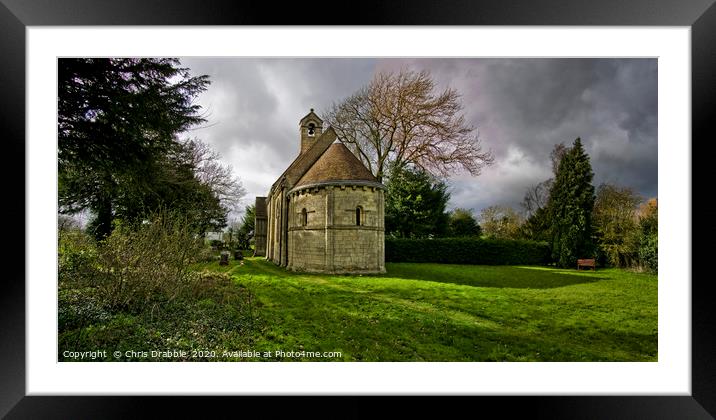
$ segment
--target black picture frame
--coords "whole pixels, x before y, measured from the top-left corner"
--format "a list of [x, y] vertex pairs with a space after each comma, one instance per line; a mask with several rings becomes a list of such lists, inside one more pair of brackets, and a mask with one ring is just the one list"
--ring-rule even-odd
[[[716, 7], [713, 0], [640, 0], [627, 2], [615, 0], [456, 1], [362, 2], [349, 13], [335, 3], [291, 3], [278, 7], [279, 3], [222, 1], [204, 2], [181, 0], [0, 0], [0, 85], [3, 105], [0, 112], [5, 161], [2, 167], [5, 180], [25, 179], [25, 30], [28, 25], [226, 25], [307, 24], [350, 25], [512, 25], [689, 26], [692, 34], [692, 137], [690, 146], [692, 151], [692, 225], [699, 226], [692, 232], [692, 260], [702, 265], [710, 256], [709, 240], [716, 231], [712, 221], [716, 214], [709, 202], [710, 174], [705, 169], [715, 142], [708, 137], [710, 125], [716, 120]], [[11, 276], [5, 276], [0, 293], [0, 383], [0, 415], [12, 418], [136, 418], [138, 410], [149, 413], [147, 405], [160, 405], [165, 418], [172, 414], [232, 417], [245, 414], [247, 409], [258, 408], [266, 415], [310, 413], [314, 417], [364, 417], [374, 412], [374, 406], [352, 397], [332, 397], [343, 406], [340, 412], [316, 409], [327, 405], [314, 397], [276, 401], [280, 397], [196, 397], [179, 399], [170, 397], [111, 397], [25, 396], [25, 265], [32, 262], [31, 252], [23, 251], [25, 264], [12, 257], [16, 251], [5, 251]], [[712, 295], [708, 293], [709, 275], [698, 276], [692, 261], [692, 392], [690, 396], [532, 396], [478, 397], [471, 405], [485, 415], [492, 412], [554, 418], [712, 418], [716, 415], [716, 318], [711, 307]], [[20, 246], [25, 250], [25, 226], [30, 223], [25, 214], [25, 183], [5, 182], [7, 233], [14, 249]], [[407, 402], [400, 397], [380, 414], [403, 416], [408, 411], [439, 412], [443, 418], [456, 410], [455, 401], [436, 401], [432, 398], [410, 398]], [[686, 279], [667, 279], [671, 281], [690, 281]], [[11, 223], [23, 219], [25, 224]]]

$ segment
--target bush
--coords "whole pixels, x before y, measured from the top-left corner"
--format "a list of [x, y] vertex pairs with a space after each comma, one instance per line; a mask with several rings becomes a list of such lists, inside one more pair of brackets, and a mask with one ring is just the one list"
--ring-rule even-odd
[[195, 258], [197, 262], [213, 262], [218, 260], [218, 251], [215, 251], [209, 246], [204, 245]]
[[545, 264], [550, 262], [550, 251], [548, 243], [522, 240], [462, 238], [428, 239], [414, 239], [386, 238], [385, 245], [385, 256], [387, 262], [423, 262], [461, 264], [506, 265], [525, 264]]
[[200, 274], [190, 269], [190, 265], [196, 261], [216, 261], [216, 256], [194, 232], [184, 218], [167, 214], [156, 214], [149, 222], [133, 225], [118, 223], [110, 236], [99, 243], [79, 230], [59, 231], [58, 274], [60, 289], [74, 289], [95, 288], [96, 292], [92, 301], [74, 299], [66, 302], [81, 306], [94, 305], [94, 300], [99, 299], [102, 306], [114, 309], [134, 309], [154, 301], [170, 301], [181, 295], [186, 295], [200, 279]]
[[111, 318], [111, 315], [107, 308], [103, 305], [102, 300], [99, 296], [96, 288], [87, 287], [76, 289], [60, 289], [58, 296], [58, 331], [61, 332], [86, 326], [105, 322]]
[[165, 214], [157, 214], [150, 221], [133, 226], [122, 225], [116, 228], [108, 238], [99, 245], [99, 260], [101, 267], [101, 280], [98, 285], [108, 304], [116, 308], [132, 308], [159, 300], [173, 300], [188, 286], [195, 280], [198, 274], [189, 268], [190, 264], [196, 262], [204, 247], [201, 239], [197, 237], [184, 218]]
[[97, 268], [98, 260], [98, 251], [93, 238], [79, 230], [58, 230], [58, 237], [59, 241], [58, 248], [58, 280], [60, 285], [67, 284], [72, 284], [76, 287], [88, 286], [94, 284], [98, 274]]
[[639, 249], [639, 258], [646, 269], [654, 273], [658, 272], [658, 238], [657, 233], [643, 236], [641, 245]]

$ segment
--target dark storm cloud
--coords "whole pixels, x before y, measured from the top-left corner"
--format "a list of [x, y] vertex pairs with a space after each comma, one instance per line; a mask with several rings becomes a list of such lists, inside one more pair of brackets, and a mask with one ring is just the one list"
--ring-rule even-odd
[[248, 191], [245, 203], [251, 203], [256, 195], [266, 195], [271, 184], [297, 155], [299, 148], [298, 121], [314, 107], [318, 113], [327, 109], [332, 102], [350, 94], [371, 78], [373, 70], [373, 60], [274, 58], [197, 58], [190, 57], [180, 59], [183, 65], [190, 68], [193, 75], [208, 74], [212, 84], [197, 100], [203, 108], [208, 121], [203, 126], [188, 133], [209, 143], [221, 154], [223, 160], [231, 165]]
[[655, 59], [559, 59], [517, 58], [459, 59], [441, 58], [419, 59], [190, 59], [181, 60], [196, 74], [209, 74], [213, 83], [199, 101], [209, 110], [209, 126], [191, 133], [213, 144], [233, 166], [249, 191], [249, 196], [262, 195], [298, 152], [298, 121], [313, 106], [319, 113], [369, 81], [375, 71], [394, 70], [404, 67], [429, 70], [440, 88], [451, 87], [461, 93], [467, 120], [478, 129], [483, 145], [495, 154], [496, 164], [484, 170], [478, 178], [458, 174], [450, 180], [452, 194], [451, 207], [466, 207], [478, 210], [496, 203], [518, 207], [526, 188], [551, 176], [550, 151], [555, 143], [571, 144], [576, 137], [581, 137], [595, 172], [595, 185], [607, 181], [632, 187], [647, 197], [657, 194], [657, 63]]
[[571, 144], [575, 138], [580, 137], [590, 157], [595, 174], [594, 185], [607, 181], [632, 187], [645, 196], [654, 196], [657, 192], [657, 63], [655, 59], [576, 59], [490, 58], [486, 59], [405, 59], [379, 63], [379, 68], [392, 69], [404, 67], [429, 70], [442, 87], [450, 86], [462, 94], [467, 119], [477, 127], [484, 145], [494, 152], [497, 163], [475, 178], [461, 176], [453, 178], [453, 205], [479, 209], [494, 204], [518, 206], [527, 187], [551, 176], [549, 154], [555, 143]]

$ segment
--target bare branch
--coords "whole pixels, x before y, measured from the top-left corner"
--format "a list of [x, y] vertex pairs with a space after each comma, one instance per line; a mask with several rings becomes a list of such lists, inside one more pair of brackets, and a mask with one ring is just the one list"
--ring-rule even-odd
[[445, 177], [457, 171], [465, 171], [475, 176], [479, 174], [482, 168], [493, 163], [494, 159], [491, 152], [483, 150], [476, 129], [465, 122], [460, 95], [453, 89], [447, 89], [436, 94], [434, 82], [427, 71], [416, 72], [404, 69], [396, 73], [378, 73], [368, 85], [332, 108], [325, 116], [326, 121], [333, 127], [338, 136], [371, 171], [377, 178], [382, 179], [388, 166], [393, 165], [400, 168], [412, 164], [426, 170], [435, 176]]

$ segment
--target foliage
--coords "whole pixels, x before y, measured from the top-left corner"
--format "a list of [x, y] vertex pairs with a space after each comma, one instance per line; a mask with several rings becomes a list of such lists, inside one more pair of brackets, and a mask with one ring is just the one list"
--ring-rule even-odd
[[456, 208], [450, 214], [448, 230], [449, 237], [479, 237], [481, 234], [481, 229], [473, 215], [471, 210]]
[[639, 247], [639, 233], [636, 212], [637, 206], [642, 198], [630, 188], [605, 183], [598, 186], [594, 205], [593, 218], [596, 237], [600, 251], [604, 253], [609, 264], [616, 267], [630, 267], [637, 264]]
[[228, 196], [242, 191], [241, 187], [218, 162], [218, 157], [207, 152], [207, 148], [196, 141], [180, 142], [176, 135], [204, 121], [194, 100], [209, 85], [208, 76], [191, 77], [187, 68], [180, 68], [178, 59], [126, 58], [60, 58], [58, 62], [58, 168], [59, 207], [65, 214], [89, 209], [95, 217], [88, 227], [98, 240], [110, 235], [114, 220], [120, 219], [133, 223], [161, 207], [183, 211], [194, 226], [202, 230], [224, 226]]
[[647, 235], [658, 234], [658, 202], [656, 198], [650, 198], [647, 202], [640, 206], [637, 212], [640, 221], [639, 223], [642, 230], [643, 234]]
[[[198, 143], [194, 141], [177, 142], [168, 154], [158, 159], [149, 169], [150, 177], [141, 181], [142, 185], [141, 189], [117, 203], [115, 217], [126, 220], [135, 221], [143, 219], [147, 214], [160, 208], [167, 208], [186, 216], [187, 221], [197, 232], [216, 231], [226, 225], [226, 215], [229, 209], [227, 204], [222, 204], [222, 199], [227, 200], [226, 196], [222, 196], [216, 188], [216, 179], [203, 180], [199, 177], [200, 165], [220, 165], [217, 154], [213, 158], [217, 161], [199, 162], [194, 149]], [[240, 192], [240, 184], [227, 176], [226, 183], [233, 183]]]
[[246, 206], [245, 212], [242, 218], [240, 226], [237, 233], [238, 237], [238, 247], [241, 249], [250, 249], [250, 242], [254, 235], [255, 225], [255, 204], [250, 205]]
[[185, 218], [163, 214], [155, 216], [145, 224], [119, 226], [100, 246], [100, 262], [102, 266], [103, 281], [99, 283], [100, 289], [111, 307], [132, 308], [151, 303], [157, 300], [173, 300], [187, 287], [191, 287], [191, 283], [197, 281], [196, 277], [189, 267], [203, 248], [203, 244], [194, 231], [190, 229]]
[[449, 197], [447, 186], [444, 182], [435, 179], [423, 170], [410, 168], [397, 168], [392, 170], [387, 185], [385, 208], [385, 228], [387, 234], [399, 237], [420, 238], [432, 236], [443, 236], [447, 233], [448, 221], [448, 215], [445, 210]]
[[535, 211], [524, 221], [519, 230], [519, 236], [526, 239], [538, 241], [551, 241], [551, 236], [550, 230], [551, 228], [551, 221], [548, 208], [546, 207], [541, 207]]
[[151, 219], [135, 224], [118, 224], [110, 236], [96, 245], [90, 237], [79, 232], [60, 234], [59, 257], [59, 275], [60, 287], [76, 289], [91, 287], [96, 288], [103, 304], [110, 308], [137, 310], [145, 305], [163, 301], [171, 301], [197, 281], [196, 275], [188, 267], [202, 253], [204, 246], [200, 237], [190, 227], [185, 218], [164, 212], [155, 214]]
[[78, 287], [90, 285], [94, 285], [99, 275], [98, 266], [98, 260], [99, 256], [95, 242], [91, 237], [78, 229], [68, 230], [58, 230], [58, 280], [60, 284], [68, 282], [74, 282]]
[[68, 232], [66, 231], [79, 230], [81, 227], [79, 222], [76, 218], [69, 215], [58, 213], [57, 222], [58, 232], [63, 231]]
[[498, 265], [525, 264], [545, 264], [549, 262], [550, 251], [547, 243], [521, 240], [461, 238], [417, 239], [387, 238], [385, 242], [385, 257], [387, 262], [424, 262], [454, 264], [475, 264]]
[[[248, 289], [234, 283], [226, 273], [203, 271], [196, 271], [197, 279], [174, 300], [142, 306], [131, 312], [107, 307], [99, 297], [97, 288], [61, 289], [59, 297], [58, 356], [60, 361], [74, 361], [64, 355], [64, 350], [83, 351], [106, 350], [106, 357], [102, 361], [206, 361], [233, 360], [221, 355], [224, 350], [250, 347], [253, 330], [260, 326], [255, 297]], [[141, 355], [140, 351], [171, 350], [185, 351], [185, 356], [175, 355], [167, 357]], [[121, 352], [120, 358], [114, 355], [115, 350]], [[215, 357], [208, 356], [209, 352], [214, 352]], [[190, 352], [200, 350], [199, 355]]]
[[58, 328], [60, 332], [67, 330], [85, 327], [94, 324], [100, 324], [108, 321], [112, 316], [111, 312], [99, 294], [97, 288], [93, 287], [79, 287], [77, 288], [60, 288], [58, 292]]
[[521, 227], [524, 222], [522, 216], [512, 208], [507, 206], [491, 206], [482, 210], [480, 217], [480, 224], [483, 234], [490, 238], [505, 239], [517, 239], [521, 238]]
[[560, 267], [574, 267], [578, 258], [585, 258], [594, 256], [595, 250], [592, 238], [593, 233], [592, 224], [592, 213], [595, 197], [594, 188], [592, 182], [593, 174], [588, 156], [584, 151], [581, 141], [578, 137], [571, 147], [561, 159], [550, 194], [548, 207], [551, 225], [550, 229], [553, 259], [557, 262]]
[[219, 257], [218, 252], [213, 250], [210, 246], [204, 246], [198, 253], [195, 258], [197, 262], [205, 262], [218, 261]]
[[[520, 236], [527, 239], [539, 241], [549, 241], [551, 246], [552, 234], [552, 221], [549, 207], [550, 203], [550, 194], [554, 183], [554, 176], [531, 186], [527, 188], [522, 204], [526, 218], [520, 229]], [[550, 155], [553, 175], [556, 176], [562, 159], [572, 149], [561, 143], [554, 145]]]
[[644, 268], [654, 273], [658, 272], [658, 236], [654, 234], [642, 236], [639, 249], [639, 258], [642, 263]]
[[654, 198], [647, 201], [648, 202], [639, 209], [639, 226], [640, 230], [639, 245], [639, 258], [643, 267], [652, 272], [658, 272], [658, 210], [657, 199]]
[[[59, 258], [58, 321], [60, 360], [70, 360], [63, 355], [63, 350], [79, 351], [108, 350], [106, 361], [131, 360], [152, 360], [141, 356], [124, 356], [127, 350], [222, 350], [247, 347], [251, 331], [258, 323], [252, 294], [246, 288], [235, 285], [226, 273], [196, 269], [192, 261], [202, 260], [208, 248], [202, 244], [201, 237], [191, 230], [183, 218], [160, 212], [146, 223], [137, 224], [119, 223], [108, 238], [99, 243], [80, 231], [60, 232]], [[179, 360], [221, 360], [217, 359], [187, 357]], [[124, 355], [120, 359], [112, 356], [116, 349]], [[217, 265], [215, 258], [211, 265]]]
[[410, 164], [437, 176], [446, 176], [462, 168], [473, 175], [478, 175], [483, 167], [492, 163], [493, 158], [490, 152], [483, 151], [477, 136], [472, 134], [476, 129], [468, 125], [461, 113], [463, 106], [457, 91], [449, 88], [436, 93], [436, 84], [427, 71], [416, 72], [404, 69], [397, 73], [379, 72], [369, 84], [333, 107], [324, 118], [335, 130], [338, 136], [380, 181], [391, 167], [402, 169]]

